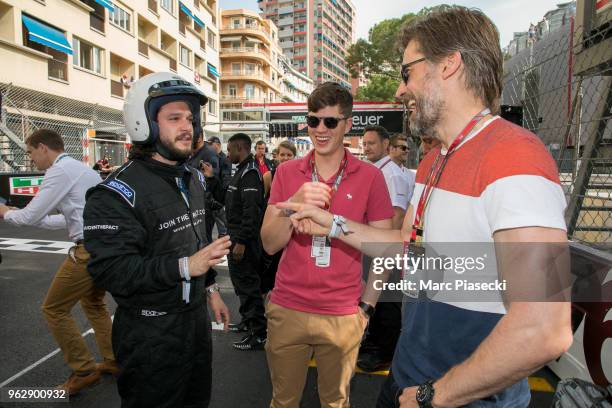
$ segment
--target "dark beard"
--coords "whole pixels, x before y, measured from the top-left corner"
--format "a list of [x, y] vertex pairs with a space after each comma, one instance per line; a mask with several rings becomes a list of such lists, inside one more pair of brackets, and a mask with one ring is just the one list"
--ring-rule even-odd
[[179, 149], [175, 147], [175, 145], [167, 142], [167, 141], [160, 138], [159, 142], [171, 153], [173, 157], [180, 161], [188, 159], [191, 155], [193, 151], [193, 148], [188, 149], [188, 151], [184, 151]]
[[[444, 102], [440, 97], [439, 89], [433, 89], [431, 88], [424, 91], [427, 96], [414, 96], [416, 109], [411, 116], [409, 125], [411, 133], [415, 136], [420, 137], [428, 136], [440, 140], [439, 134], [435, 128], [440, 121], [444, 107]], [[429, 75], [426, 75], [425, 81], [429, 80]]]

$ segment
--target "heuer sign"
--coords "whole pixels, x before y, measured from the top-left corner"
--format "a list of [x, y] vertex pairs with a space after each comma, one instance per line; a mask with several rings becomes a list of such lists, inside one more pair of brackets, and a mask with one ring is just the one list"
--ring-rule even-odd
[[[402, 105], [397, 103], [361, 102], [356, 102], [353, 107], [352, 120], [352, 128], [349, 134], [358, 135], [362, 135], [366, 126], [377, 125], [383, 126], [391, 133], [401, 133], [403, 130], [403, 109]], [[283, 104], [269, 104], [271, 123], [296, 123], [301, 124], [298, 128], [298, 134], [306, 134], [305, 117], [307, 110], [306, 104], [301, 103], [287, 103]]]
[[35, 196], [39, 189], [40, 184], [42, 183], [43, 177], [41, 176], [28, 176], [24, 177], [9, 177], [10, 195]]

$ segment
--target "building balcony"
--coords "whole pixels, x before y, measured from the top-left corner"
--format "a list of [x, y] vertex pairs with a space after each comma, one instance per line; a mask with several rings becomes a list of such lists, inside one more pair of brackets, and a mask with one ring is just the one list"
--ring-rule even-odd
[[118, 81], [114, 80], [111, 80], [111, 95], [116, 97], [123, 98], [124, 96], [124, 88], [122, 83]]
[[238, 25], [229, 24], [222, 27], [220, 31], [220, 36], [227, 35], [252, 35], [262, 39], [264, 41], [269, 44], [271, 43], [271, 36], [270, 32], [263, 27], [258, 25], [246, 25], [244, 24]]
[[274, 81], [267, 75], [262, 72], [255, 72], [242, 70], [238, 71], [223, 71], [221, 74], [221, 81], [241, 81], [258, 82], [268, 88], [272, 88], [273, 90], [280, 91], [280, 85]]
[[222, 103], [229, 104], [236, 104], [255, 103], [259, 104], [270, 103], [267, 99], [263, 97], [248, 97], [236, 95], [221, 95], [220, 99]]
[[237, 47], [235, 48], [221, 48], [220, 53], [220, 58], [229, 58], [234, 57], [241, 58], [256, 58], [264, 60], [266, 63], [271, 64], [270, 59], [269, 53], [256, 48], [248, 47]]

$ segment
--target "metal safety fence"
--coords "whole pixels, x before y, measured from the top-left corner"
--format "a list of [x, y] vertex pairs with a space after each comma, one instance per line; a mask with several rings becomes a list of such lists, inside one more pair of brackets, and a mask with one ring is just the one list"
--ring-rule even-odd
[[530, 39], [526, 47], [511, 57], [507, 57], [504, 66], [504, 85], [501, 103], [507, 116], [539, 136], [557, 161], [560, 178], [567, 200], [566, 222], [568, 226], [568, 234], [571, 239], [612, 251], [612, 120], [612, 50], [586, 53], [587, 48], [606, 41], [612, 33], [609, 23], [604, 29], [584, 31], [570, 18], [567, 24], [538, 38]]
[[109, 157], [114, 164], [122, 164], [126, 156], [126, 149], [121, 145], [126, 140], [121, 111], [115, 110], [97, 105], [0, 82], [0, 172], [27, 172], [36, 170], [25, 152], [25, 139], [34, 131], [42, 128], [55, 130], [63, 137], [66, 152], [76, 159], [91, 163], [102, 157]]

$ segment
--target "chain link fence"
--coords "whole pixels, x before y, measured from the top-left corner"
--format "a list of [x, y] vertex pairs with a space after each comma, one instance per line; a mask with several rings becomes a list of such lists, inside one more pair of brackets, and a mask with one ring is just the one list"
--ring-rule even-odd
[[[612, 50], [605, 51], [602, 61], [589, 61], [579, 52], [584, 44], [598, 44], [610, 37], [612, 29], [608, 26], [603, 30], [582, 33], [582, 27], [575, 27], [573, 19], [569, 19], [567, 24], [555, 30], [529, 40], [526, 47], [507, 59], [504, 65], [504, 90], [502, 96], [502, 104], [513, 113], [523, 126], [539, 136], [557, 161], [561, 182], [566, 194], [568, 205], [566, 217], [569, 238], [612, 251], [612, 124], [610, 120], [612, 104]], [[590, 65], [590, 69], [583, 68]]]
[[[92, 163], [102, 157], [108, 157], [116, 164], [123, 164], [126, 154], [123, 144], [126, 133], [120, 111], [92, 104], [7, 84], [0, 83], [0, 94], [2, 98], [0, 124], [0, 172], [25, 172], [36, 171], [25, 152], [25, 138], [34, 131], [42, 128], [55, 130], [63, 137], [66, 152], [76, 159]], [[95, 138], [87, 139], [88, 129], [95, 129]]]

